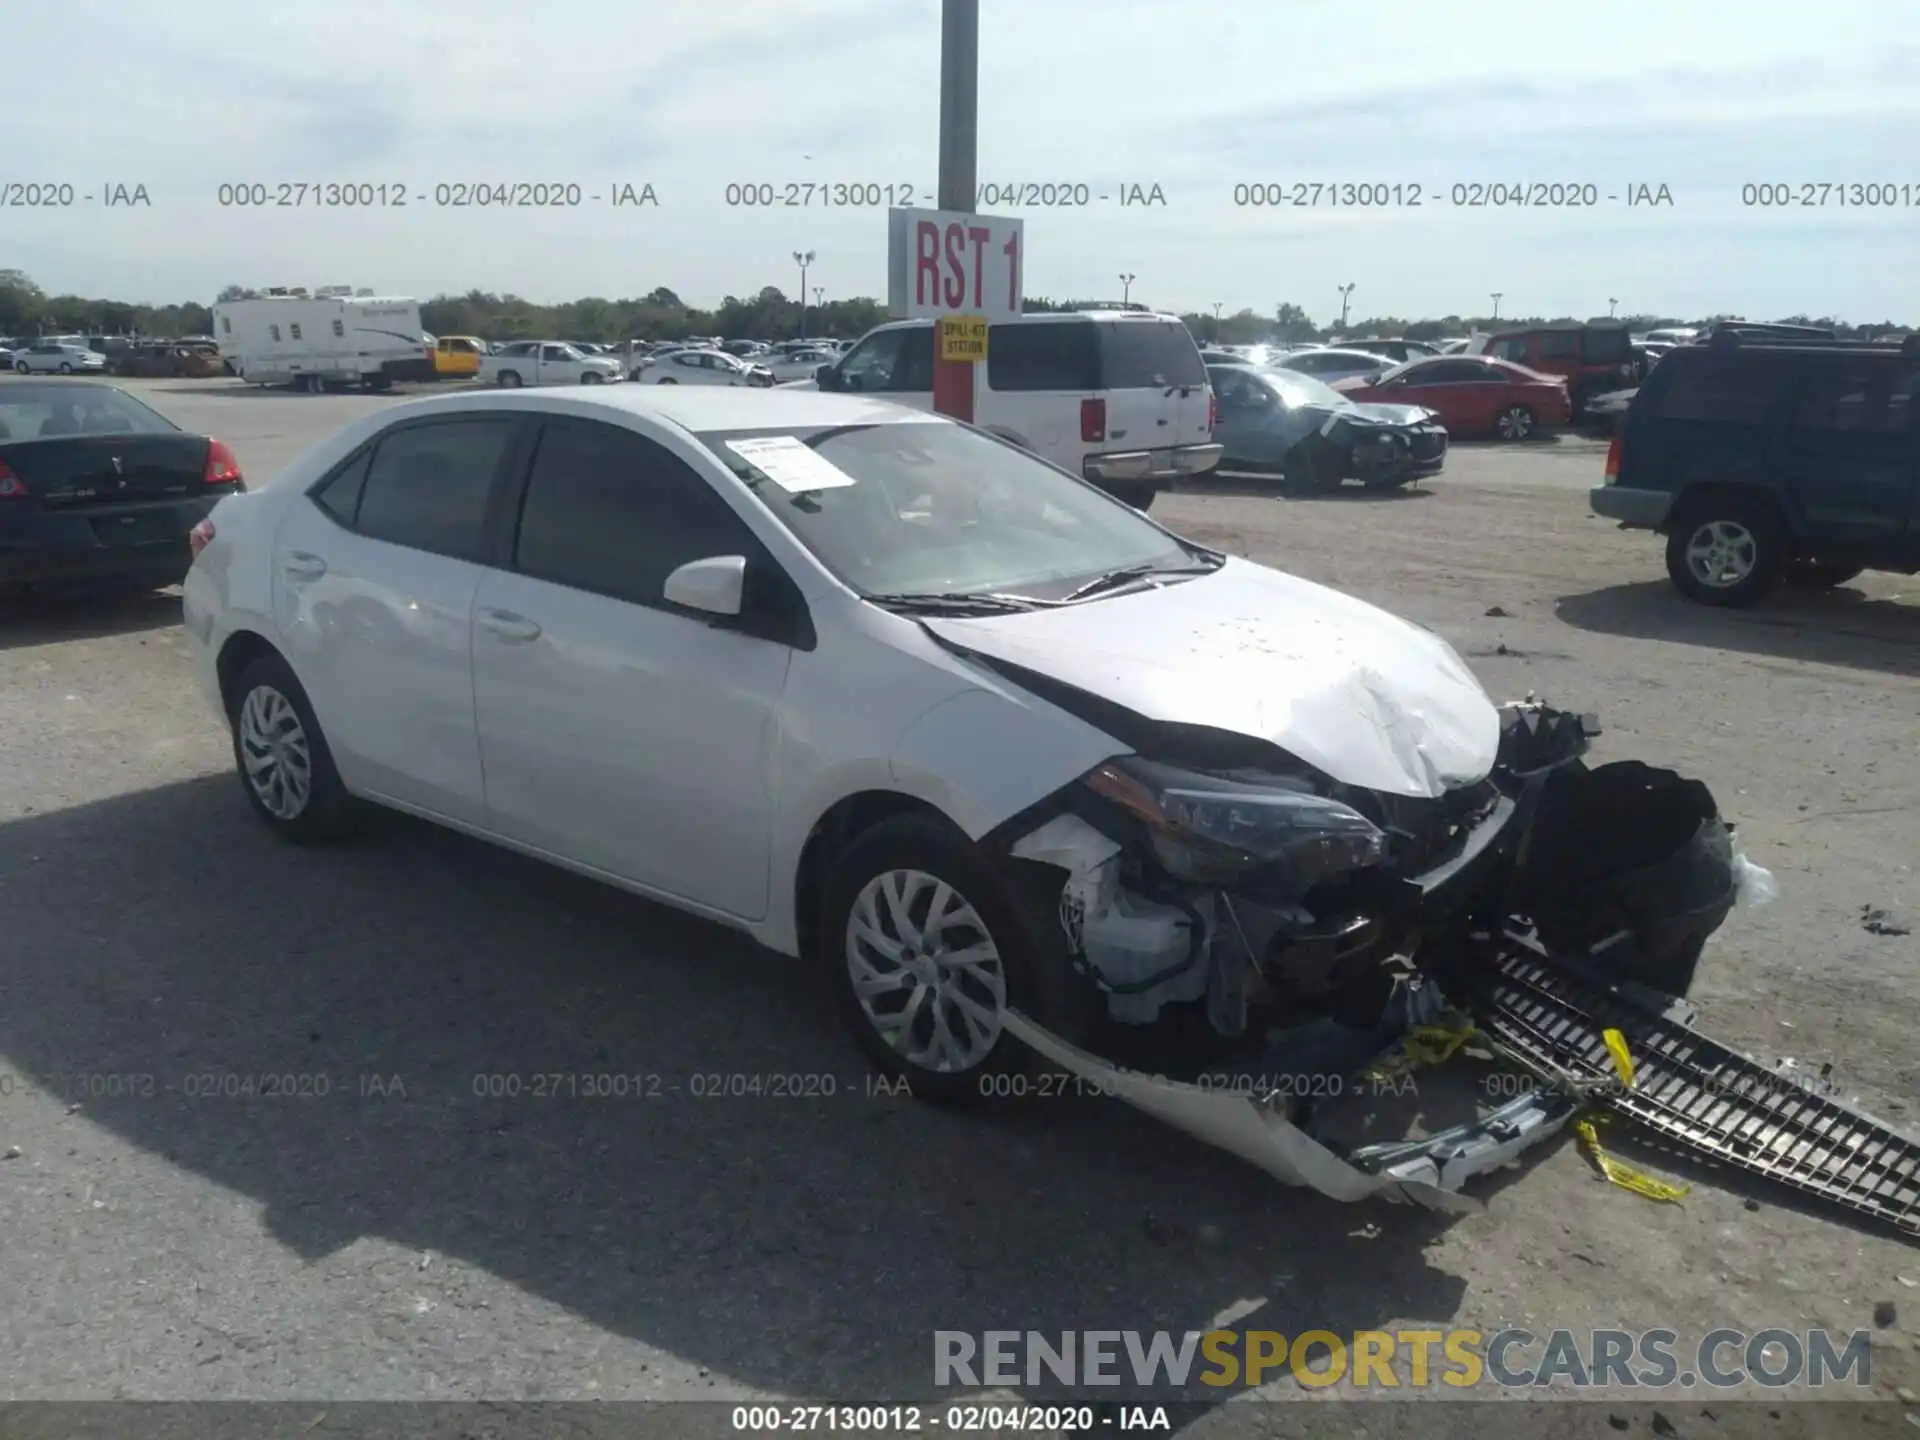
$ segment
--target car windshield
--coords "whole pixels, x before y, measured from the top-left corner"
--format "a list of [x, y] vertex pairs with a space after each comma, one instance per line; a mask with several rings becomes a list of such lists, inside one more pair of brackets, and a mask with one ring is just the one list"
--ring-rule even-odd
[[1350, 399], [1323, 382], [1302, 372], [1277, 368], [1260, 372], [1259, 379], [1269, 388], [1276, 392], [1289, 408], [1307, 405], [1318, 405], [1345, 408], [1353, 403]]
[[[1117, 500], [1012, 445], [949, 422], [909, 422], [800, 429], [756, 429], [701, 433], [700, 439], [829, 571], [862, 595], [1024, 596], [1043, 601], [1064, 599], [1088, 579], [1131, 568], [1191, 568], [1210, 554], [1184, 544]], [[770, 439], [775, 447], [762, 468], [745, 458]]]
[[62, 438], [78, 434], [147, 434], [174, 433], [179, 428], [123, 391], [103, 386], [60, 385], [50, 386], [15, 383], [0, 388], [0, 443]]

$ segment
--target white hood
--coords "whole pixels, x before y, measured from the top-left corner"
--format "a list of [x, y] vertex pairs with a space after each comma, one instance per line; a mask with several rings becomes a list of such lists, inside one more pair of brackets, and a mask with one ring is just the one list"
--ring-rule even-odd
[[1489, 774], [1499, 746], [1500, 722], [1496, 707], [1455, 651], [1439, 636], [1339, 592], [1242, 560], [1230, 559], [1219, 571], [1147, 591], [1005, 616], [927, 619], [925, 625], [946, 642], [1059, 679], [1157, 721], [1213, 727], [1265, 739], [1343, 783], [1392, 794], [1433, 797]]

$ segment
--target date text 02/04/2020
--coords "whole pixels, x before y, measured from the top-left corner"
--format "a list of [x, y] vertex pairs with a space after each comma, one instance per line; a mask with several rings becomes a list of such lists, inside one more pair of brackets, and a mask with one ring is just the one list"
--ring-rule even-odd
[[1458, 182], [1443, 187], [1414, 182], [1258, 181], [1235, 183], [1231, 193], [1232, 203], [1238, 208], [1372, 208], [1547, 209], [1592, 208], [1605, 204], [1620, 204], [1626, 207], [1671, 207], [1675, 201], [1669, 186], [1662, 182], [1631, 182], [1602, 185], [1590, 182]]
[[536, 209], [579, 208], [588, 204], [619, 208], [658, 208], [661, 202], [653, 184], [641, 180], [588, 184], [554, 179], [550, 181], [458, 181], [419, 186], [400, 181], [323, 182], [315, 181], [254, 181], [223, 183], [216, 188], [215, 202], [223, 208], [267, 209], [292, 208], [384, 209], [423, 207], [443, 209]]
[[[743, 181], [726, 184], [722, 200], [729, 208], [912, 208], [936, 204], [935, 190], [905, 181], [885, 182]], [[976, 186], [973, 209], [977, 212], [1013, 209], [1069, 209], [1106, 204], [1126, 208], [1166, 208], [1166, 190], [1155, 181], [1062, 181], [987, 183]]]

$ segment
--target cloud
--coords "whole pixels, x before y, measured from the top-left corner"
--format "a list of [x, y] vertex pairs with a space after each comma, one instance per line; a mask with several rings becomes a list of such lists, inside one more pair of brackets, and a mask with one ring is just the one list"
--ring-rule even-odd
[[[1908, 168], [1920, 130], [1920, 51], [1889, 25], [1886, 4], [1826, 0], [1814, 26], [1801, 8], [1751, 7], [1617, 0], [1602, 10], [1483, 0], [1466, 7], [1415, 0], [1313, 0], [1216, 10], [1177, 0], [982, 0], [979, 163], [981, 181], [1160, 187], [1166, 206], [1028, 210], [1034, 293], [1097, 295], [1137, 272], [1136, 294], [1169, 306], [1305, 304], [1351, 277], [1386, 310], [1445, 311], [1501, 287], [1531, 310], [1590, 312], [1606, 294], [1661, 293], [1675, 310], [1920, 312], [1920, 275], [1888, 260], [1920, 209], [1824, 208], [1785, 216], [1740, 203], [1744, 182], [1873, 179], [1920, 185]], [[9, 118], [6, 179], [146, 183], [151, 211], [0, 212], [2, 257], [55, 288], [163, 299], [209, 295], [226, 283], [353, 283], [423, 293], [479, 286], [553, 300], [581, 293], [638, 294], [664, 283], [696, 300], [791, 283], [791, 251], [818, 251], [812, 280], [836, 295], [884, 290], [885, 209], [830, 204], [839, 185], [931, 193], [937, 175], [939, 0], [574, 0], [562, 9], [489, 0], [331, 0], [317, 7], [208, 0], [167, 8], [68, 0], [8, 10], [7, 52], [14, 74], [111, 76], [58, 116], [31, 106]], [[1563, 210], [1236, 207], [1233, 186], [1257, 181], [1397, 184], [1446, 198], [1455, 183], [1668, 184], [1672, 208]], [[410, 196], [403, 208], [261, 210], [220, 204], [220, 185], [285, 182], [387, 184]], [[580, 208], [455, 210], [433, 203], [437, 184], [578, 182]], [[583, 198], [652, 183], [659, 207], [633, 212]], [[729, 206], [728, 187], [752, 182], [811, 203]]]

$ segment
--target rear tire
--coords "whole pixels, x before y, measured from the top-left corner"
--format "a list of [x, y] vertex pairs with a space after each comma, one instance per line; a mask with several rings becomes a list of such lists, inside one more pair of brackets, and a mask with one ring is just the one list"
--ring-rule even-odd
[[666, 377], [656, 382], [661, 385], [675, 385], [679, 383], [677, 380], [671, 377]]
[[1523, 405], [1514, 405], [1503, 408], [1496, 416], [1494, 422], [1494, 435], [1500, 440], [1512, 443], [1522, 442], [1531, 438], [1536, 430], [1536, 418], [1531, 409]]
[[310, 844], [339, 838], [351, 832], [358, 817], [354, 803], [342, 783], [309, 700], [287, 662], [275, 653], [253, 660], [235, 681], [228, 697], [234, 757], [241, 784], [255, 813], [278, 835], [295, 843]]
[[[1058, 1002], [1050, 998], [1065, 979], [1064, 937], [1051, 934], [1033, 906], [1023, 903], [1013, 878], [999, 872], [967, 837], [932, 818], [910, 814], [882, 822], [856, 837], [830, 868], [823, 895], [817, 956], [827, 965], [840, 1012], [862, 1049], [888, 1077], [906, 1080], [914, 1096], [947, 1102], [994, 1096], [993, 1079], [1025, 1064], [1025, 1049], [1003, 1028], [1004, 1011], [1013, 1008], [1043, 1024]], [[936, 1047], [943, 1034], [954, 1042], [944, 1055]]]
[[1666, 561], [1670, 579], [1682, 593], [1699, 603], [1723, 607], [1742, 607], [1758, 602], [1779, 583], [1786, 561], [1786, 535], [1777, 511], [1770, 502], [1755, 496], [1730, 492], [1709, 494], [1686, 501], [1667, 538]]
[[1783, 579], [1788, 586], [1799, 589], [1819, 589], [1836, 587], [1847, 583], [1862, 573], [1865, 567], [1807, 562], [1791, 562], [1784, 568]]
[[498, 388], [520, 388], [523, 382], [517, 372], [508, 370], [500, 372], [496, 381]]

